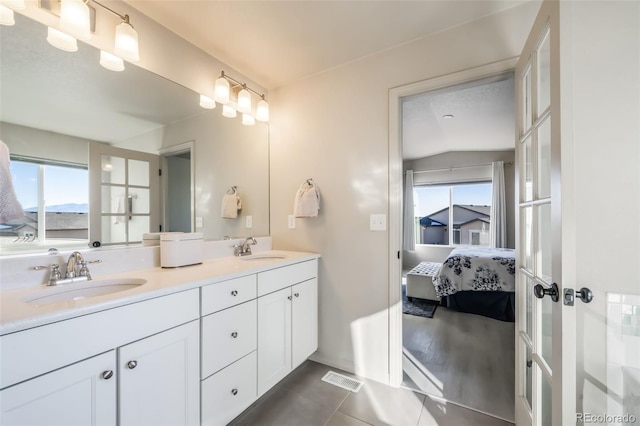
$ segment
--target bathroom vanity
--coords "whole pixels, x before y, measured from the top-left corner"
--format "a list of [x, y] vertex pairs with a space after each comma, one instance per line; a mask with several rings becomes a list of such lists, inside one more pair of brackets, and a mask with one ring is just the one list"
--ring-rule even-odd
[[98, 296], [65, 298], [63, 290], [74, 290], [71, 284], [55, 293], [43, 286], [2, 290], [0, 337], [0, 424], [188, 424], [225, 425], [300, 364], [317, 349], [317, 255], [310, 253], [267, 251], [241, 258], [232, 256], [207, 260], [201, 265], [172, 269], [155, 268], [102, 277], [96, 283], [145, 282], [121, 291]]

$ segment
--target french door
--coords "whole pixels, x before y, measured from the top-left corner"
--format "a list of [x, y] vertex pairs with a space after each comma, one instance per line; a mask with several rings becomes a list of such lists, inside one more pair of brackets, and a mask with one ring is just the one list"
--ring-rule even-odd
[[[516, 67], [518, 198], [516, 361], [516, 421], [517, 425], [636, 424], [640, 419], [640, 173], [640, 2], [562, 2], [545, 0]], [[618, 224], [604, 233], [599, 226], [603, 210], [611, 213], [605, 221]]]

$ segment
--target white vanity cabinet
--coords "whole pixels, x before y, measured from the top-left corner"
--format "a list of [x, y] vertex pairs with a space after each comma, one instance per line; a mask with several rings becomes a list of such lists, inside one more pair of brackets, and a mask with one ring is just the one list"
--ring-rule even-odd
[[1, 336], [2, 355], [0, 359], [0, 424], [12, 425], [33, 424], [94, 425], [165, 424], [199, 424], [199, 418], [199, 290], [194, 289], [62, 321]]
[[225, 425], [257, 399], [256, 380], [257, 314], [257, 276], [253, 274], [201, 287], [202, 318], [201, 322], [202, 336], [202, 374], [202, 425]]
[[318, 308], [317, 287], [317, 259], [258, 273], [258, 367], [258, 396], [262, 395], [298, 366], [317, 349]]

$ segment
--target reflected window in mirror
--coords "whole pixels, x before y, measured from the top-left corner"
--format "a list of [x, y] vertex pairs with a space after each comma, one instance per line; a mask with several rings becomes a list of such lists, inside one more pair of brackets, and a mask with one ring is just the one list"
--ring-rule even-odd
[[88, 232], [89, 218], [88, 169], [86, 165], [81, 165], [57, 162], [50, 160], [11, 156], [10, 169], [16, 193], [25, 213], [23, 217], [0, 225], [0, 246], [4, 249], [27, 249], [45, 244], [49, 245], [84, 244], [88, 243]]

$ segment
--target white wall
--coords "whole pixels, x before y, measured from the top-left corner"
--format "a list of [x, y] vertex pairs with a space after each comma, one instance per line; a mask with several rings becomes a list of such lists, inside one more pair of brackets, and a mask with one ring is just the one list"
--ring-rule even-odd
[[[320, 322], [318, 360], [384, 382], [389, 380], [389, 318], [387, 310], [389, 298], [389, 262], [396, 254], [388, 252], [388, 232], [369, 231], [369, 214], [374, 213], [388, 214], [388, 92], [391, 88], [514, 57], [519, 54], [539, 5], [527, 4], [348, 64], [279, 89], [271, 94], [272, 115], [271, 136], [271, 234], [276, 248], [321, 252], [319, 292]], [[298, 219], [296, 230], [287, 229], [287, 216], [292, 210], [294, 193], [305, 178], [314, 178], [322, 193], [320, 216], [316, 219]]]

